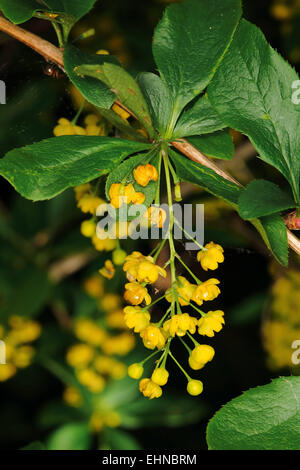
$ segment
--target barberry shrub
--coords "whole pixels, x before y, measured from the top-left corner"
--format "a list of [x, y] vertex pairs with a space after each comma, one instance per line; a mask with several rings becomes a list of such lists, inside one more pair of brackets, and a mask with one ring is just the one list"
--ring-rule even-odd
[[[0, 8], [4, 16], [14, 24], [22, 23], [35, 16], [51, 22], [57, 32], [59, 47], [44, 54], [57, 63], [85, 100], [72, 122], [62, 115], [54, 129], [54, 137], [9, 151], [0, 161], [0, 173], [23, 197], [35, 202], [54, 198], [69, 188], [74, 188], [79, 209], [89, 217], [81, 224], [82, 235], [89, 238], [97, 251], [108, 253], [99, 269], [100, 277], [88, 284], [87, 292], [100, 303], [103, 295], [99, 282], [110, 281], [119, 273], [126, 273], [124, 300], [129, 304], [121, 312], [119, 303], [113, 308], [104, 308], [113, 327], [128, 329], [111, 337], [95, 322], [74, 322], [75, 337], [81, 342], [68, 349], [66, 360], [73, 369], [79, 388], [69, 383], [65, 391], [65, 400], [71, 405], [79, 407], [87, 392], [108, 396], [107, 378], [123, 377], [125, 364], [113, 358], [113, 354], [126, 355], [133, 349], [135, 338], [128, 330], [133, 330], [150, 354], [128, 366], [128, 376], [139, 381], [139, 392], [151, 399], [161, 397], [169, 379], [168, 363], [174, 363], [186, 379], [186, 390], [190, 396], [199, 396], [205, 387], [197, 375], [215, 356], [214, 348], [205, 341], [221, 331], [225, 323], [223, 310], [208, 310], [203, 306], [220, 295], [219, 280], [213, 277], [204, 281], [183, 260], [176, 247], [174, 231], [177, 226], [191, 239], [176, 217], [172, 204], [181, 201], [181, 182], [192, 183], [231, 205], [241, 218], [253, 225], [276, 260], [283, 266], [288, 266], [288, 245], [297, 250], [294, 237], [287, 229], [283, 213], [288, 210], [298, 213], [300, 204], [300, 168], [299, 103], [295, 92], [299, 79], [297, 73], [268, 43], [260, 30], [243, 18], [241, 0], [187, 0], [168, 6], [154, 33], [152, 47], [157, 73], [142, 72], [133, 77], [109, 51], [101, 49], [96, 53], [86, 53], [69, 40], [70, 30], [93, 6], [96, 0], [67, 2], [47, 1], [42, 9], [36, 2], [0, 0]], [[300, 394], [300, 379], [296, 377], [278, 378], [268, 385], [251, 390], [226, 405], [211, 419], [207, 431], [207, 442], [210, 449], [297, 449], [300, 443], [298, 401]], [[283, 177], [281, 187], [265, 179], [253, 180], [245, 187], [218, 167], [212, 159], [231, 160], [235, 149], [228, 129], [241, 132], [249, 138], [263, 163], [275, 168]], [[139, 221], [140, 226], [163, 228], [168, 221], [168, 236], [164, 236], [149, 253], [144, 254], [134, 249], [128, 255], [121, 240], [132, 234], [132, 208], [143, 207]], [[226, 257], [222, 246], [212, 241], [203, 246], [193, 240], [199, 249], [195, 257], [203, 271], [215, 271]], [[105, 426], [118, 427], [123, 417], [112, 409], [108, 414], [97, 408], [90, 416], [90, 427], [99, 433]], [[98, 218], [113, 207], [116, 220], [108, 232], [98, 225]], [[181, 342], [186, 353], [187, 370], [173, 353], [173, 341]], [[163, 295], [153, 299], [151, 285], [165, 281]], [[91, 110], [80, 127], [77, 122], [87, 103]], [[160, 208], [165, 188], [167, 194], [168, 210]], [[153, 314], [159, 302], [162, 313], [158, 321]], [[160, 265], [160, 254], [167, 249], [168, 258]]]

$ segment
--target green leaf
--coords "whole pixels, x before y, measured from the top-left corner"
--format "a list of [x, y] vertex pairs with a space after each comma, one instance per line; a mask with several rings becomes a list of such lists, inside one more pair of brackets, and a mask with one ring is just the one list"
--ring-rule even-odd
[[246, 220], [276, 213], [286, 209], [294, 208], [295, 204], [292, 195], [282, 190], [275, 184], [269, 181], [263, 180], [255, 180], [248, 184], [245, 190], [241, 195], [239, 199], [239, 213], [242, 218]]
[[92, 437], [89, 430], [87, 423], [69, 423], [62, 426], [58, 429], [52, 433], [50, 435], [47, 441], [47, 450], [89, 450], [91, 445]]
[[168, 88], [159, 76], [152, 73], [143, 72], [138, 77], [138, 82], [147, 103], [155, 129], [163, 136], [172, 117], [173, 103], [172, 97]]
[[226, 180], [217, 174], [212, 170], [197, 163], [189, 160], [176, 152], [171, 151], [171, 157], [176, 166], [176, 172], [180, 179], [200, 186], [216, 196], [228, 202], [237, 209], [239, 196], [243, 192], [243, 188], [238, 186], [234, 183]]
[[298, 450], [300, 446], [300, 377], [280, 377], [269, 384], [251, 389], [229, 402], [218, 411], [210, 421], [207, 428], [207, 441], [209, 449], [216, 450]]
[[255, 227], [259, 232], [267, 246], [272, 252], [276, 259], [284, 266], [288, 266], [288, 247], [287, 232], [286, 227], [283, 220], [280, 216], [276, 214], [271, 215], [262, 217], [258, 219], [253, 219], [249, 220]]
[[[52, 291], [52, 285], [46, 272], [32, 265], [28, 265], [17, 271], [6, 269], [6, 277], [9, 281], [10, 279], [8, 292], [2, 296], [0, 306], [0, 316], [3, 321], [5, 319], [14, 312], [21, 316], [32, 317], [38, 314], [44, 307], [51, 295]], [[17, 291], [19, 295], [15, 295]]]
[[226, 126], [209, 102], [207, 95], [200, 97], [192, 107], [182, 113], [178, 121], [174, 130], [173, 139], [188, 136], [194, 136], [211, 133], [225, 128]]
[[182, 3], [169, 6], [166, 10], [162, 19], [155, 30], [153, 44], [153, 54], [161, 76], [170, 90], [174, 100], [174, 123], [185, 105], [207, 87], [223, 57], [232, 39], [242, 13], [240, 0], [213, 0], [207, 1], [187, 0]]
[[[236, 209], [238, 208], [238, 202], [240, 197], [244, 190], [243, 188], [226, 180], [211, 170], [197, 163], [191, 161], [187, 162], [187, 159], [178, 153], [171, 151], [171, 158], [175, 163], [178, 176], [183, 180], [200, 186], [209, 192], [222, 199], [228, 202]], [[285, 266], [288, 264], [288, 248], [286, 227], [281, 217], [275, 214], [263, 217], [259, 219], [251, 219], [250, 221], [260, 233], [264, 241], [275, 257], [279, 262]]]
[[96, 2], [96, 0], [83, 0], [85, 1], [79, 0], [43, 0], [46, 5], [48, 6], [51, 11], [64, 12], [74, 17], [78, 20], [89, 12], [92, 8]]
[[115, 112], [111, 109], [98, 108], [99, 113], [116, 128], [121, 131], [122, 135], [129, 138], [139, 142], [147, 142], [148, 140], [145, 136], [138, 132], [135, 128], [131, 126], [129, 122], [121, 117]]
[[154, 132], [152, 125], [151, 118], [146, 102], [136, 80], [122, 67], [105, 61], [102, 65], [82, 65], [76, 68], [76, 72], [80, 75], [86, 75], [98, 79], [110, 88], [121, 103], [127, 107], [138, 119], [148, 132], [150, 138], [153, 138]]
[[300, 120], [300, 109], [292, 101], [292, 83], [300, 78], [292, 67], [282, 59], [280, 55], [270, 47], [260, 30], [243, 19], [238, 29], [229, 50], [208, 89], [208, 96], [217, 111], [228, 126], [240, 131], [248, 136], [257, 150], [261, 159], [277, 168], [290, 183], [296, 201], [300, 202], [299, 189], [300, 165], [300, 136], [299, 132]]
[[72, 17], [74, 18], [72, 23], [84, 16], [93, 6], [96, 0], [85, 0], [84, 2], [81, 0], [44, 0], [43, 3], [37, 0], [0, 0], [0, 8], [6, 17], [15, 24], [19, 24], [31, 19], [35, 12], [39, 11], [44, 12], [44, 11], [64, 13], [68, 15], [70, 21]]
[[[67, 404], [57, 401], [49, 402], [44, 406], [43, 406], [37, 418], [38, 426], [44, 430], [48, 430], [57, 427], [61, 426], [67, 422], [82, 420], [84, 415], [83, 412], [82, 407], [78, 409], [67, 405]], [[64, 344], [65, 347], [65, 341]]]
[[0, 0], [0, 8], [6, 18], [7, 18], [15, 24], [19, 24], [31, 19], [36, 10], [41, 10], [42, 8], [41, 4], [36, 0]]
[[104, 84], [94, 78], [88, 77], [80, 77], [73, 69], [83, 64], [96, 64], [101, 65], [105, 62], [118, 62], [113, 56], [93, 54], [89, 54], [80, 50], [72, 45], [68, 44], [65, 48], [64, 55], [64, 66], [69, 78], [74, 85], [80, 92], [87, 101], [100, 108], [109, 109], [113, 103], [116, 97], [114, 93]]
[[62, 136], [45, 140], [26, 147], [15, 149], [7, 153], [5, 157], [0, 161], [0, 174], [8, 180], [20, 194], [27, 198], [35, 201], [49, 199], [59, 194], [66, 189], [92, 180], [107, 173], [118, 165], [127, 155], [150, 148], [147, 144], [107, 137], [81, 136]]
[[187, 138], [188, 142], [189, 142], [201, 152], [207, 156], [217, 158], [228, 160], [232, 159], [234, 155], [234, 145], [231, 136], [227, 130], [212, 133], [199, 136], [194, 136]]
[[130, 434], [128, 432], [118, 429], [106, 428], [103, 433], [102, 441], [104, 442], [104, 447], [105, 451], [108, 447], [111, 450], [141, 450], [141, 447], [137, 440]]

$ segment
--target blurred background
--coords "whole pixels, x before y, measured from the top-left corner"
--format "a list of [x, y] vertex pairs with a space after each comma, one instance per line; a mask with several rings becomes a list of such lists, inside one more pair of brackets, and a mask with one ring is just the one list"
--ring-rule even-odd
[[[225, 310], [226, 325], [223, 331], [212, 340], [217, 354], [201, 375], [204, 385], [204, 394], [194, 399], [185, 396], [185, 379], [170, 363], [171, 379], [160, 400], [148, 401], [138, 395], [136, 382], [124, 376], [125, 365], [143, 358], [145, 351], [139, 344], [135, 347], [129, 334], [125, 332], [120, 313], [122, 289], [122, 271], [118, 271], [113, 280], [101, 280], [95, 274], [108, 255], [97, 253], [80, 233], [80, 226], [83, 216], [77, 208], [73, 189], [48, 202], [33, 203], [20, 197], [3, 178], [0, 185], [0, 337], [24, 335], [25, 350], [14, 351], [16, 370], [8, 377], [0, 374], [0, 448], [5, 449], [19, 449], [36, 440], [49, 448], [94, 449], [205, 449], [205, 431], [208, 420], [225, 403], [249, 388], [269, 382], [271, 378], [291, 373], [291, 342], [300, 338], [300, 261], [291, 253], [289, 270], [282, 268], [273, 260], [255, 231], [224, 203], [195, 187], [184, 185], [185, 202], [205, 203], [205, 240], [220, 243], [225, 249], [225, 262], [217, 272], [222, 284], [222, 294], [211, 306]], [[51, 136], [59, 118], [73, 119], [82, 99], [64, 75], [57, 80], [44, 74], [45, 61], [27, 47], [0, 33], [0, 78], [7, 83], [7, 104], [0, 107], [0, 156], [11, 150]], [[100, 0], [92, 12], [80, 21], [72, 31], [72, 40], [93, 27], [96, 35], [76, 42], [77, 46], [90, 52], [106, 48], [133, 74], [142, 71], [155, 71], [151, 50], [152, 33], [165, 7], [172, 0], [127, 0]], [[245, 17], [260, 27], [271, 44], [298, 70], [300, 62], [300, 0], [244, 0]], [[76, 352], [72, 347], [79, 339], [84, 342], [84, 323], [75, 328], [74, 319], [89, 319], [111, 335], [99, 357], [99, 370], [110, 379], [105, 387], [92, 378], [81, 378], [79, 389], [75, 387], [77, 361]], [[280, 182], [280, 176], [255, 157], [255, 151], [242, 135], [232, 132], [237, 154], [232, 163], [221, 163], [243, 184], [258, 176]], [[25, 25], [27, 29], [56, 44], [56, 37], [51, 25], [43, 20], [33, 19]], [[199, 272], [199, 266], [191, 254], [185, 252], [186, 261], [192, 269]], [[133, 247], [143, 252], [151, 251], [141, 243]], [[179, 342], [177, 356], [185, 355]], [[128, 242], [124, 249], [132, 251], [132, 242]], [[169, 427], [161, 440], [163, 426]], [[25, 325], [20, 318], [27, 318]]]

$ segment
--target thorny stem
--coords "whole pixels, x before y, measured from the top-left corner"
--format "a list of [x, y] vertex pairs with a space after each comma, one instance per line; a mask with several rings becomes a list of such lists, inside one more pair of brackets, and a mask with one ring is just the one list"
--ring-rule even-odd
[[[0, 16], [0, 30], [23, 43], [34, 50], [41, 55], [47, 60], [57, 64], [63, 69], [63, 56], [62, 51], [51, 43], [30, 32], [23, 29]], [[184, 139], [180, 139], [175, 141], [171, 142], [173, 146], [191, 160], [201, 164], [204, 166], [209, 168], [226, 180], [241, 186], [241, 184], [228, 173], [220, 168], [207, 157], [199, 151]], [[287, 229], [288, 246], [300, 256], [300, 241], [291, 231]], [[127, 107], [117, 100], [114, 102], [127, 111], [133, 116], [133, 114]]]

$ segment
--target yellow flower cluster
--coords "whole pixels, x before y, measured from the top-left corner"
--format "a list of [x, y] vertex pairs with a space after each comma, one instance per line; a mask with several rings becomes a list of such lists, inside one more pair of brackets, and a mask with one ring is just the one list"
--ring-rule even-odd
[[271, 15], [275, 18], [280, 21], [286, 21], [290, 20], [298, 14], [300, 10], [300, 4], [299, 0], [275, 0], [272, 6], [271, 7]]
[[271, 300], [268, 304], [268, 309], [265, 313], [265, 320], [263, 324], [263, 339], [264, 347], [268, 354], [268, 364], [271, 369], [275, 370], [285, 368], [293, 368], [297, 365], [292, 362], [292, 356], [295, 350], [292, 347], [293, 342], [300, 339], [300, 272], [294, 269], [290, 269], [278, 277], [273, 286], [271, 296]]
[[58, 137], [66, 135], [76, 135], [99, 136], [105, 136], [105, 126], [100, 115], [90, 114], [85, 117], [84, 122], [85, 126], [83, 127], [77, 125], [76, 123], [72, 122], [65, 118], [60, 118], [57, 125], [53, 131], [54, 135]]
[[[161, 356], [151, 377], [141, 379], [139, 389], [144, 396], [150, 399], [157, 398], [162, 395], [162, 387], [167, 383], [169, 374], [165, 367], [167, 358], [171, 357], [181, 369], [188, 379], [187, 392], [195, 397], [204, 391], [202, 381], [192, 379], [174, 357], [170, 350], [171, 341], [176, 337], [180, 338], [189, 353], [189, 366], [194, 370], [200, 370], [213, 359], [215, 352], [211, 345], [200, 344], [192, 337], [197, 331], [199, 335], [212, 337], [224, 327], [224, 312], [220, 310], [212, 311], [205, 313], [197, 308], [207, 301], [211, 301], [217, 298], [220, 292], [218, 279], [212, 278], [202, 282], [192, 273], [197, 283], [192, 283], [183, 276], [178, 276], [172, 286], [166, 290], [165, 295], [154, 303], [164, 298], [171, 304], [163, 318], [157, 323], [151, 322], [151, 316], [148, 310], [152, 300], [145, 285], [155, 283], [159, 278], [159, 276], [166, 277], [165, 269], [157, 265], [153, 257], [143, 255], [139, 252], [132, 252], [126, 259], [123, 268], [129, 281], [125, 286], [124, 298], [131, 306], [124, 307], [124, 318], [126, 325], [141, 337], [144, 345], [147, 349], [157, 350], [141, 362], [130, 365], [128, 369], [129, 376], [137, 380], [142, 377], [144, 370], [143, 364], [155, 354], [161, 352]], [[223, 248], [219, 245], [210, 242], [198, 253], [197, 258], [204, 270], [215, 270], [224, 260]], [[187, 313], [182, 313], [181, 306], [191, 306], [200, 314], [200, 319]], [[191, 351], [182, 337], [186, 337], [193, 341], [194, 347]], [[173, 312], [177, 304], [177, 313]]]
[[[100, 326], [93, 320], [82, 318], [75, 321], [73, 329], [76, 337], [80, 342], [75, 344], [68, 349], [66, 356], [67, 363], [74, 368], [75, 374], [79, 383], [95, 394], [100, 393], [104, 388], [108, 379], [113, 379], [117, 380], [123, 378], [126, 373], [126, 368], [124, 363], [112, 356], [116, 354], [120, 356], [127, 354], [134, 346], [134, 339], [127, 333], [123, 333], [119, 335], [111, 336], [106, 329]], [[72, 389], [66, 389], [64, 396], [65, 400], [71, 405], [78, 406], [81, 402], [81, 397], [79, 392]]]
[[115, 183], [110, 186], [109, 193], [110, 203], [114, 208], [118, 209], [124, 204], [130, 205], [130, 203], [137, 204], [143, 204], [145, 200], [145, 195], [141, 192], [136, 192], [134, 188], [133, 184], [124, 185], [120, 183]]
[[34, 349], [31, 343], [39, 337], [41, 333], [41, 326], [35, 321], [17, 316], [10, 316], [7, 327], [0, 325], [0, 338], [1, 342], [0, 347], [1, 358], [6, 361], [4, 364], [0, 363], [0, 382], [8, 380], [16, 374], [18, 368], [26, 368], [31, 364], [34, 354]]

